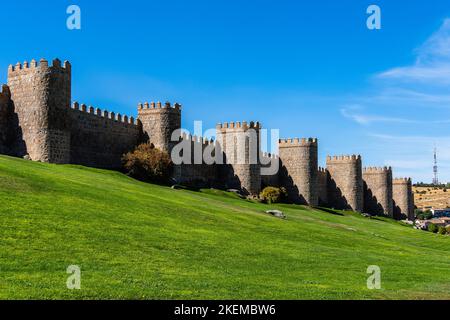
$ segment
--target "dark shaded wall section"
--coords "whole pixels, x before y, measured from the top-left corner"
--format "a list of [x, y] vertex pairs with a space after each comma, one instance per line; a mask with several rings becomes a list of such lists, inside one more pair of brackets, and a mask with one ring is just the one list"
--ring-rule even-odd
[[0, 154], [10, 154], [12, 145], [11, 124], [13, 111], [13, 107], [10, 95], [9, 88], [5, 85], [3, 85], [0, 94]]
[[219, 184], [217, 180], [218, 168], [216, 164], [208, 164], [205, 159], [204, 155], [209, 154], [213, 159], [216, 151], [216, 145], [212, 140], [208, 140], [201, 137], [197, 137], [187, 136], [183, 134], [180, 139], [179, 143], [177, 143], [172, 151], [172, 159], [174, 162], [173, 179], [175, 183], [181, 184], [193, 187], [219, 187]]
[[116, 115], [112, 112], [110, 113], [82, 105], [81, 108], [75, 103], [69, 113], [71, 121], [71, 140], [70, 155], [71, 163], [100, 168], [117, 169], [121, 167], [121, 159], [124, 154], [133, 150], [139, 143], [144, 142], [143, 138], [142, 127], [139, 122], [126, 116]]

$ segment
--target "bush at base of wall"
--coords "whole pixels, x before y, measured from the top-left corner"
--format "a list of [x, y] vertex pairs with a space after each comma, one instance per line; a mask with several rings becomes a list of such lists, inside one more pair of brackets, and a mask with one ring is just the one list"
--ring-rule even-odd
[[154, 147], [153, 144], [146, 143], [138, 146], [135, 150], [124, 155], [122, 159], [124, 169], [125, 169], [128, 175], [142, 181], [160, 183], [167, 183], [171, 174], [172, 164], [169, 154]]

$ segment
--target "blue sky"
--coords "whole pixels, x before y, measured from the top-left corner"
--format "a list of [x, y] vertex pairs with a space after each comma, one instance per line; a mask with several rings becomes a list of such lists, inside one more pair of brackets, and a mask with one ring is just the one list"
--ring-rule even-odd
[[[280, 129], [282, 137], [319, 137], [320, 164], [324, 165], [325, 155], [360, 153], [366, 166], [393, 165], [395, 176], [412, 176], [415, 181], [430, 181], [432, 177], [432, 151], [435, 143], [439, 149], [440, 180], [450, 181], [450, 47], [450, 4], [448, 0], [418, 1], [366, 1], [362, 0], [324, 1], [237, 1], [233, 0], [207, 1], [83, 1], [43, 1], [2, 2], [0, 25], [3, 35], [3, 44], [0, 51], [0, 83], [6, 83], [7, 66], [16, 62], [40, 58], [70, 60], [73, 66], [73, 99], [97, 107], [135, 116], [137, 103], [147, 101], [177, 101], [183, 104], [183, 127], [191, 130], [194, 120], [202, 120], [206, 129], [225, 121], [259, 120], [267, 129]], [[66, 28], [66, 7], [71, 4], [79, 5], [82, 12], [82, 30], [71, 31]], [[366, 8], [371, 4], [379, 4], [382, 14], [382, 30], [371, 31], [366, 28]]]

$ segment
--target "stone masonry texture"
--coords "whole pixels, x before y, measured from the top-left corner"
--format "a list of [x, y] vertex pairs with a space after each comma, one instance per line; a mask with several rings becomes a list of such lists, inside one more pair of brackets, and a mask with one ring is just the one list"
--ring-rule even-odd
[[328, 201], [329, 205], [337, 209], [354, 210], [352, 211], [363, 212], [363, 191], [362, 166], [361, 157], [358, 155], [354, 155], [350, 156], [339, 156], [327, 157], [327, 169], [329, 173], [328, 190]]
[[69, 113], [71, 98], [71, 65], [66, 61], [62, 67], [59, 60], [55, 59], [51, 67], [46, 60], [40, 60], [39, 66], [35, 60], [30, 63], [18, 64], [14, 67], [10, 66], [8, 73], [8, 84], [15, 110], [17, 114], [26, 150], [19, 150], [20, 155], [28, 154], [34, 160], [58, 163], [68, 163], [70, 159], [70, 134]]
[[286, 187], [290, 200], [296, 203], [314, 206], [318, 205], [318, 150], [317, 139], [291, 139], [281, 140], [279, 144], [279, 150], [281, 162], [281, 173], [280, 171], [281, 184]]
[[260, 124], [257, 122], [232, 122], [223, 124], [216, 126], [216, 139], [221, 151], [218, 151], [224, 155], [224, 162], [228, 165], [223, 165], [219, 170], [219, 175], [220, 183], [227, 188], [236, 189], [240, 188], [245, 195], [258, 195], [261, 190], [261, 167], [259, 159], [260, 155]]
[[379, 215], [386, 215], [393, 218], [393, 198], [392, 173], [392, 169], [387, 167], [380, 168], [372, 167], [364, 168], [363, 172], [364, 188], [364, 212]]
[[167, 101], [163, 106], [160, 101], [156, 103], [152, 102], [152, 103], [139, 104], [138, 109], [139, 119], [142, 124], [144, 132], [147, 134], [148, 138], [157, 148], [170, 153], [173, 147], [176, 143], [176, 140], [172, 142], [172, 135], [174, 131], [181, 128], [181, 106], [177, 103], [173, 106]]
[[395, 218], [400, 219], [407, 218], [410, 220], [414, 220], [414, 202], [412, 190], [412, 184], [411, 179], [407, 178], [397, 178], [393, 180], [393, 192], [394, 208], [394, 212]]

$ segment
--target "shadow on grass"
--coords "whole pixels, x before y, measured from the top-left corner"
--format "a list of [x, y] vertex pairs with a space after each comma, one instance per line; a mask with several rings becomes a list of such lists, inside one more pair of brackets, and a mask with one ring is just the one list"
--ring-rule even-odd
[[329, 208], [319, 207], [313, 207], [314, 209], [322, 211], [328, 213], [335, 215], [342, 216], [344, 216], [344, 214], [342, 213]]

